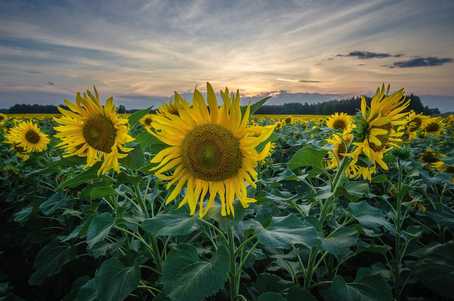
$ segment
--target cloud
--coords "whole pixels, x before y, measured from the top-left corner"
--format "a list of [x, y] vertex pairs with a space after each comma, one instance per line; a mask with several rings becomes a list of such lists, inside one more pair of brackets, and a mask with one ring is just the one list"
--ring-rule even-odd
[[279, 77], [280, 78], [276, 78], [277, 81], [293, 83], [319, 83], [322, 82], [318, 80], [302, 79], [301, 80], [295, 79], [283, 78]]
[[365, 51], [356, 50], [346, 54], [338, 54], [337, 57], [351, 57], [359, 59], [372, 59], [377, 58], [377, 59], [393, 57], [400, 57], [403, 55], [399, 54], [384, 53]]
[[406, 60], [394, 62], [393, 65], [387, 67], [392, 68], [404, 68], [423, 67], [427, 67], [440, 66], [449, 63], [450, 63], [454, 60], [452, 58], [448, 58], [428, 57], [416, 57], [418, 58], [414, 58]]
[[303, 79], [298, 81], [301, 83], [319, 83], [322, 81], [318, 80], [305, 80]]

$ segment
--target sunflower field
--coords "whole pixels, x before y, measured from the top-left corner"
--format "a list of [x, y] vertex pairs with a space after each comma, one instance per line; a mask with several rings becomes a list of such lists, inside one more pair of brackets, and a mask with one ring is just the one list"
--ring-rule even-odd
[[226, 89], [217, 94], [208, 83], [206, 95], [195, 89], [191, 103], [177, 93], [172, 101], [155, 110], [147, 109], [128, 115], [118, 114], [113, 98], [101, 99], [96, 89], [77, 94], [74, 101], [66, 100], [58, 115], [27, 117], [0, 114], [0, 190], [1, 212], [0, 269], [0, 300], [90, 300], [113, 301], [130, 300], [191, 301], [208, 300], [251, 301], [344, 300], [360, 301], [389, 300], [451, 300], [454, 296], [454, 117], [424, 116], [407, 110], [409, 103], [403, 90], [392, 92], [385, 85], [379, 88], [371, 100], [361, 98], [361, 109], [354, 117], [340, 112], [330, 116], [260, 116], [254, 114], [266, 100], [242, 107], [239, 94]]

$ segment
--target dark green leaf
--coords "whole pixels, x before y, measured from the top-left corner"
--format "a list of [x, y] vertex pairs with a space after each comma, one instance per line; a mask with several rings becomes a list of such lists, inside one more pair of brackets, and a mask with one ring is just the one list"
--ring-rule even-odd
[[310, 292], [305, 289], [301, 287], [294, 287], [290, 289], [287, 296], [287, 301], [317, 301], [317, 300]]
[[123, 164], [129, 168], [135, 170], [143, 168], [146, 164], [147, 163], [145, 159], [143, 150], [140, 144], [137, 144], [134, 149], [130, 152], [129, 152], [127, 157], [122, 160], [122, 164]]
[[95, 165], [75, 176], [68, 179], [67, 179], [58, 186], [58, 190], [65, 188], [74, 188], [84, 183], [86, 183], [96, 178], [97, 178], [98, 167], [99, 168], [98, 164], [95, 164]]
[[257, 236], [260, 243], [266, 247], [274, 249], [282, 249], [289, 248], [293, 245], [300, 244], [310, 247], [314, 246], [319, 243], [319, 236], [314, 226], [308, 222], [294, 215], [290, 215], [282, 217], [272, 217], [271, 223], [268, 227], [264, 228], [261, 224], [257, 223]]
[[41, 211], [44, 215], [48, 216], [52, 214], [58, 209], [63, 208], [66, 204], [67, 199], [66, 198], [64, 193], [60, 192], [57, 192], [53, 194], [44, 202], [39, 206], [39, 207]]
[[339, 259], [348, 252], [350, 247], [356, 245], [358, 239], [358, 235], [357, 230], [353, 227], [344, 227], [335, 232], [327, 238], [322, 239], [321, 244], [321, 249], [322, 249], [335, 256]]
[[97, 243], [104, 239], [109, 233], [113, 225], [114, 221], [114, 217], [110, 213], [104, 212], [106, 213], [97, 214], [91, 221], [88, 230], [86, 238], [88, 246], [91, 248]]
[[445, 244], [438, 244], [425, 250], [424, 254], [418, 262], [417, 262], [415, 270], [417, 277], [425, 286], [436, 292], [436, 293], [445, 297], [452, 297], [453, 293], [452, 290], [454, 286], [454, 242], [451, 241]]
[[288, 163], [288, 167], [292, 170], [295, 170], [302, 167], [312, 167], [320, 169], [324, 169], [324, 158], [326, 151], [315, 147], [310, 145], [305, 145], [294, 154]]
[[367, 228], [374, 228], [384, 227], [389, 230], [391, 227], [390, 223], [387, 220], [384, 212], [378, 208], [369, 205], [366, 201], [355, 203], [350, 203], [349, 206], [350, 211], [355, 219], [363, 226]]
[[180, 245], [177, 249], [171, 252], [168, 256], [164, 264], [161, 279], [165, 292], [171, 300], [178, 301], [182, 300], [189, 301], [201, 301], [214, 294], [224, 287], [229, 271], [229, 255], [227, 249], [223, 246], [220, 247], [210, 260], [201, 259], [198, 255], [196, 248], [190, 245]]
[[102, 185], [97, 185], [89, 186], [85, 188], [81, 191], [80, 196], [82, 199], [91, 200], [106, 198], [116, 195], [116, 191], [113, 188], [111, 184], [100, 184]]
[[69, 246], [60, 244], [56, 241], [52, 241], [39, 251], [35, 259], [34, 266], [34, 271], [29, 280], [30, 285], [40, 285], [45, 279], [54, 275], [60, 272], [61, 268], [67, 263], [74, 259], [75, 259], [75, 252], [73, 248]]
[[33, 211], [33, 208], [31, 207], [26, 207], [14, 214], [14, 221], [19, 222], [23, 222], [27, 221], [29, 217]]
[[196, 218], [186, 215], [172, 212], [172, 213], [159, 214], [149, 219], [147, 219], [143, 222], [142, 227], [144, 230], [156, 236], [177, 236], [186, 235], [191, 233], [199, 228], [199, 225]]
[[325, 301], [336, 301], [340, 300], [345, 301], [393, 301], [392, 293], [390, 288], [384, 280], [379, 276], [367, 277], [347, 284], [341, 276], [336, 276], [328, 289], [321, 291]]
[[265, 292], [259, 296], [257, 300], [260, 301], [287, 301], [281, 294], [274, 292]]
[[141, 276], [140, 274], [140, 270], [136, 265], [132, 266], [125, 266], [116, 258], [112, 258], [103, 262], [100, 268], [96, 272], [94, 280], [95, 280], [97, 295], [97, 300], [102, 301], [122, 301], [137, 288]]

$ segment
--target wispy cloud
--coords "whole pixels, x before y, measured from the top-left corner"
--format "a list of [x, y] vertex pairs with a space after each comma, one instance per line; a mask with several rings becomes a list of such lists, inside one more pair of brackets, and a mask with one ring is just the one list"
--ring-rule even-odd
[[337, 57], [351, 57], [361, 59], [373, 59], [378, 58], [376, 59], [395, 57], [400, 57], [403, 55], [399, 54], [394, 54], [382, 52], [361, 51], [358, 50], [350, 52], [347, 54], [338, 54]]
[[453, 62], [453, 58], [449, 58], [427, 57], [417, 57], [419, 58], [414, 58], [406, 60], [394, 62], [391, 66], [388, 67], [393, 68], [404, 68], [425, 67], [431, 67], [444, 65]]

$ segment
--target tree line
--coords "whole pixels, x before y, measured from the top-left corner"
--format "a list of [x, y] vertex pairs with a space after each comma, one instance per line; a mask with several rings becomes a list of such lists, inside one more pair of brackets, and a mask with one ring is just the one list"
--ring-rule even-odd
[[[340, 100], [334, 100], [310, 104], [306, 103], [288, 103], [281, 105], [264, 105], [255, 113], [260, 114], [282, 114], [286, 115], [290, 114], [313, 115], [330, 115], [337, 112], [342, 112], [353, 115], [360, 110], [361, 98], [359, 97], [352, 97], [352, 98]], [[406, 110], [411, 110], [428, 115], [441, 114], [437, 108], [431, 108], [423, 105], [420, 98], [414, 95], [407, 97], [411, 100], [410, 107]], [[370, 104], [371, 99], [370, 97], [365, 99]]]
[[[310, 104], [306, 103], [288, 103], [281, 105], [264, 105], [255, 113], [259, 114], [283, 114], [287, 115], [291, 114], [306, 115], [330, 115], [336, 112], [344, 112], [352, 115], [360, 110], [360, 97], [353, 97], [349, 99], [339, 100], [334, 100]], [[0, 112], [13, 114], [36, 113], [34, 114], [45, 113], [54, 114], [58, 113], [57, 106], [52, 105], [28, 104], [17, 104], [7, 109], [0, 110]], [[419, 113], [423, 113], [427, 115], [440, 114], [439, 110], [435, 108], [431, 108], [423, 105], [419, 97], [414, 95], [410, 95], [411, 103], [408, 109]], [[127, 110], [122, 104], [118, 108], [118, 113], [130, 113], [137, 110]], [[366, 99], [370, 103], [371, 97]]]

